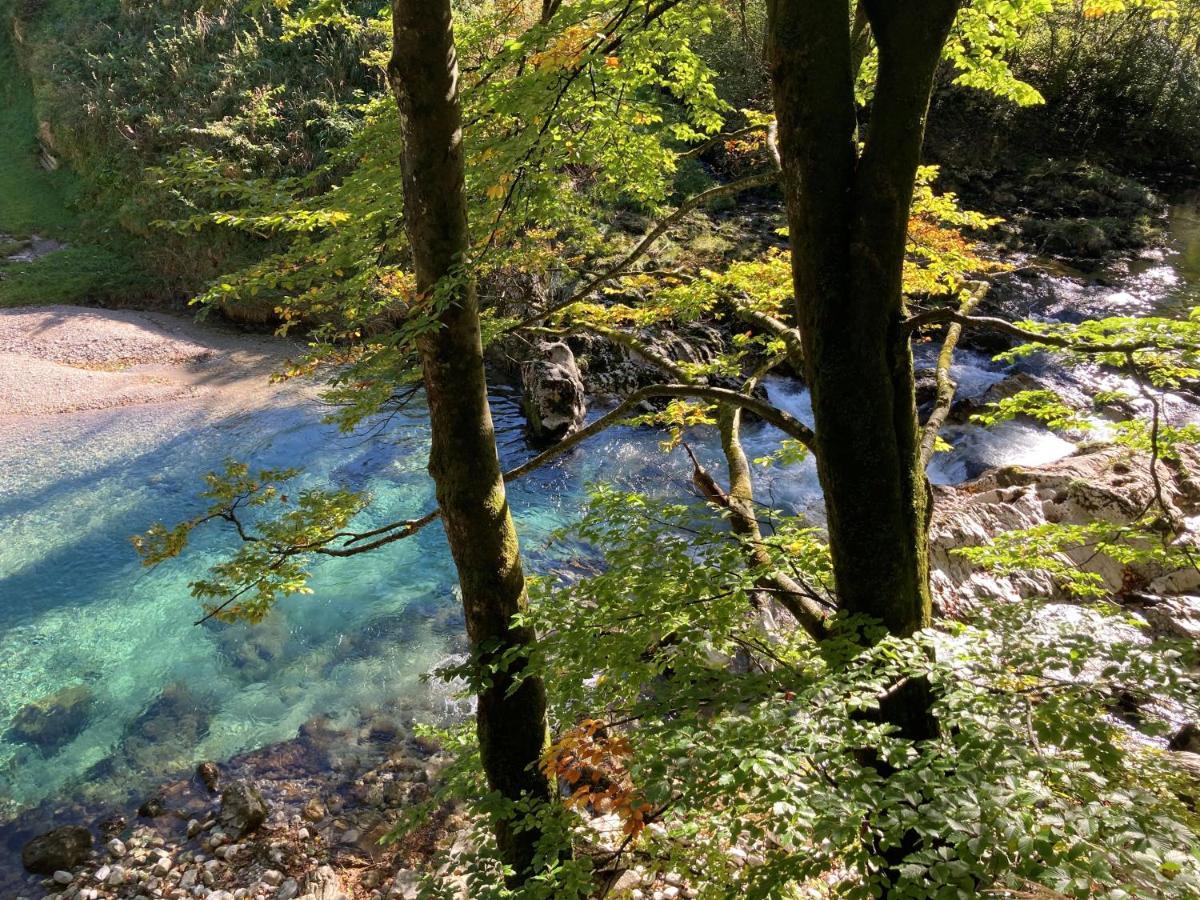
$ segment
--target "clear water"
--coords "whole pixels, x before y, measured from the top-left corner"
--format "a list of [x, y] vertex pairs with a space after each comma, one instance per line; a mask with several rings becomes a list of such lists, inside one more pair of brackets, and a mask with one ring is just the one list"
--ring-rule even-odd
[[[373, 554], [315, 564], [312, 596], [289, 598], [260, 627], [194, 626], [198, 608], [186, 586], [231, 545], [217, 530], [204, 533], [181, 559], [147, 572], [141, 568], [127, 540], [157, 520], [175, 522], [197, 512], [200, 477], [230, 456], [261, 466], [305, 465], [309, 481], [369, 491], [374, 500], [362, 526], [423, 514], [434, 502], [424, 466], [429, 442], [422, 409], [415, 407], [384, 434], [345, 435], [321, 423], [321, 407], [302, 396], [284, 395], [287, 401], [226, 415], [188, 403], [61, 416], [43, 422], [37, 431], [0, 424], [0, 825], [24, 808], [64, 795], [104, 802], [140, 790], [201, 759], [218, 759], [294, 735], [302, 722], [321, 713], [350, 724], [368, 710], [405, 703], [435, 712], [438, 701], [418, 676], [463, 645], [453, 570], [441, 530], [436, 526]], [[682, 454], [664, 455], [654, 432], [623, 428], [595, 437], [582, 448], [509, 487], [529, 570], [547, 571], [586, 550], [552, 540], [552, 533], [576, 517], [591, 482], [604, 481], [677, 494], [690, 491], [690, 468]], [[960, 427], [947, 432], [955, 450], [938, 456], [930, 472], [935, 481], [958, 482], [991, 465], [1043, 463], [1067, 454], [1072, 445], [1040, 429], [1014, 423], [991, 433]], [[85, 684], [95, 696], [85, 728], [67, 744], [45, 755], [4, 735], [9, 722], [25, 704], [70, 685]], [[1195, 215], [1179, 212], [1179, 231], [1190, 236], [1174, 254], [1131, 273], [1122, 287], [1088, 289], [1120, 305], [1132, 293], [1195, 303], [1200, 232]], [[760, 500], [820, 520], [820, 499], [812, 461], [789, 470], [760, 470], [757, 489]], [[498, 391], [493, 401], [503, 462], [510, 467], [528, 456], [517, 399], [510, 391]], [[964, 395], [978, 396], [1007, 371], [981, 355], [963, 352], [954, 373]], [[774, 379], [767, 384], [773, 402], [811, 423], [807, 395], [793, 383]], [[767, 426], [751, 425], [744, 434], [749, 456], [767, 455], [780, 436]], [[719, 449], [711, 434], [699, 440], [698, 454], [715, 472], [721, 469]], [[180, 701], [163, 713], [163, 690]]]
[[[384, 434], [345, 435], [321, 422], [322, 408], [298, 396], [285, 403], [220, 417], [195, 405], [149, 406], [57, 417], [36, 431], [0, 424], [0, 822], [29, 805], [66, 793], [97, 801], [120, 796], [201, 759], [219, 758], [294, 735], [299, 725], [318, 713], [349, 723], [367, 710], [404, 701], [428, 707], [437, 701], [418, 677], [463, 644], [453, 568], [440, 527], [359, 558], [316, 562], [311, 596], [288, 598], [259, 626], [194, 625], [198, 608], [186, 587], [232, 543], [215, 528], [202, 532], [184, 556], [152, 570], [142, 570], [127, 539], [156, 521], [177, 522], [203, 508], [196, 496], [201, 476], [232, 456], [259, 466], [305, 465], [307, 481], [368, 491], [374, 499], [362, 527], [421, 514], [435, 503], [424, 465], [429, 444], [423, 409], [415, 407]], [[567, 561], [581, 548], [553, 543], [552, 533], [575, 518], [591, 482], [612, 481], [659, 490], [687, 491], [691, 470], [680, 452], [667, 456], [649, 430], [619, 429], [596, 437], [578, 451], [510, 486], [528, 567], [537, 572]], [[95, 695], [85, 728], [72, 741], [46, 754], [2, 735], [24, 704], [81, 683]], [[800, 473], [763, 472], [764, 494], [797, 511], [816, 511], [816, 477], [810, 470]], [[528, 456], [517, 399], [510, 391], [493, 397], [503, 462], [512, 466]], [[151, 748], [136, 739], [160, 693], [180, 691], [202, 724], [149, 720], [157, 738]], [[762, 425], [747, 428], [748, 451], [767, 454], [780, 436]], [[782, 405], [803, 408], [803, 393], [781, 382], [773, 390]], [[719, 460], [716, 444], [702, 443], [698, 452], [715, 467]]]

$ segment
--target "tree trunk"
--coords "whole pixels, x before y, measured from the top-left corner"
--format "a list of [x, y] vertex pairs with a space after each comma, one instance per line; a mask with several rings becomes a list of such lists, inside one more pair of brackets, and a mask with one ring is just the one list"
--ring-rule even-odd
[[770, 60], [792, 250], [796, 319], [802, 335], [805, 375], [811, 392], [816, 428], [816, 460], [824, 494], [838, 598], [843, 610], [875, 617], [893, 634], [908, 635], [928, 624], [931, 612], [926, 534], [929, 506], [927, 483], [919, 459], [919, 439], [911, 349], [901, 323], [905, 315], [901, 286], [907, 222], [934, 72], [959, 0], [865, 0], [862, 4], [880, 51], [879, 73], [864, 150], [858, 154], [852, 68], [854, 56], [849, 10], [844, 0], [769, 0]]
[[[541, 801], [551, 797], [550, 784], [538, 767], [548, 740], [545, 692], [540, 678], [526, 677], [513, 689], [524, 667], [523, 653], [535, 642], [531, 629], [513, 627], [510, 620], [525, 607], [526, 593], [516, 533], [506, 498], [487, 398], [475, 283], [463, 266], [469, 246], [458, 73], [449, 0], [393, 0], [393, 54], [388, 71], [399, 109], [403, 143], [404, 216], [420, 295], [435, 304], [440, 327], [421, 338], [420, 349], [432, 434], [429, 466], [460, 583], [469, 640], [483, 675], [488, 664], [517, 648], [517, 658], [503, 671], [493, 673], [478, 698], [477, 729], [483, 765], [490, 787], [512, 802], [528, 796]], [[531, 870], [539, 835], [536, 830], [515, 830], [508, 821], [497, 824], [498, 848], [520, 882]]]

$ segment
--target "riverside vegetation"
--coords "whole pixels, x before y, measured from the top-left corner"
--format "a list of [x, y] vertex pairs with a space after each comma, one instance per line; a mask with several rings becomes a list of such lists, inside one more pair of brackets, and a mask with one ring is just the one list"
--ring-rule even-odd
[[[432, 674], [471, 699], [472, 716], [425, 719], [406, 740], [394, 726], [365, 728], [401, 753], [360, 767], [380, 796], [332, 824], [284, 790], [270, 802], [240, 778], [216, 800], [178, 785], [138, 814], [194, 819], [167, 849], [141, 824], [127, 878], [127, 823], [110, 824], [112, 865], [90, 862], [91, 832], [74, 822], [25, 844], [26, 863], [56, 896], [155, 896], [370, 896], [892, 896], [1200, 896], [1197, 705], [1200, 324], [1193, 191], [1200, 157], [1200, 6], [1190, 0], [957, 0], [564, 2], [299, 2], [3, 0], [0, 66], [6, 77], [0, 302], [194, 303], [204, 311], [304, 342], [276, 377], [322, 382], [329, 423], [370, 443], [395, 437], [415, 414], [427, 421], [432, 495], [393, 511], [352, 479], [307, 475], [304, 448], [266, 465], [230, 458], [197, 486], [202, 506], [133, 537], [135, 550], [154, 571], [202, 559], [189, 587], [203, 624], [251, 647], [327, 564], [346, 574], [442, 532], [456, 583], [466, 645]], [[521, 507], [540, 472], [596, 452], [598, 434], [633, 427], [655, 436], [685, 485], [603, 478], [553, 540], [557, 553], [532, 565]], [[950, 490], [941, 476], [974, 439], [1036, 427], [1076, 455], [1041, 471], [1008, 467]], [[173, 721], [201, 740], [208, 719], [187, 685], [172, 685], [128, 725], [113, 768], [155, 760]], [[85, 728], [94, 698], [69, 686], [21, 707], [5, 738], [53, 756]], [[374, 847], [405, 848], [402, 873], [347, 884], [320, 864], [325, 845], [360, 843], [360, 817]], [[532, 448], [515, 459], [499, 452], [487, 378], [518, 381]], [[1171, 287], [1122, 309], [1105, 284], [1132, 285], [1164, 251], [1168, 196], [1175, 193]], [[969, 354], [996, 376], [978, 391], [961, 384]], [[803, 402], [783, 404], [779, 383], [800, 383]], [[806, 478], [818, 490], [805, 507], [793, 499]], [[283, 756], [315, 743], [311, 724]], [[304, 820], [325, 824], [313, 851]]]

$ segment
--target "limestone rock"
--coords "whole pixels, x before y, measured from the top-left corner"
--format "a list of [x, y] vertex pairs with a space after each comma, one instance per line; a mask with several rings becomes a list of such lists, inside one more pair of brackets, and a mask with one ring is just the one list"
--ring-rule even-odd
[[[974, 481], [954, 487], [937, 487], [930, 536], [933, 591], [938, 608], [949, 616], [968, 611], [981, 600], [1013, 601], [1034, 596], [1061, 599], [1063, 592], [1050, 576], [1035, 572], [1000, 576], [979, 569], [953, 552], [956, 548], [986, 545], [999, 533], [1050, 523], [1082, 524], [1097, 521], [1128, 523], [1141, 514], [1154, 494], [1146, 459], [1129, 459], [1125, 449], [1104, 448], [1032, 469], [1012, 467], [991, 471]], [[1126, 591], [1132, 579], [1167, 593], [1200, 592], [1200, 573], [1194, 571], [1164, 572], [1145, 567], [1128, 568], [1103, 555], [1084, 549], [1065, 554], [1067, 560], [1100, 576], [1113, 595]], [[1195, 509], [1174, 473], [1160, 467], [1166, 500], [1182, 519]], [[1200, 631], [1200, 603], [1194, 609], [1198, 635]], [[1195, 468], [1191, 458], [1183, 469]], [[1183, 605], [1182, 597], [1171, 600]]]
[[576, 431], [582, 426], [586, 412], [586, 401], [584, 383], [573, 352], [567, 344], [562, 342], [540, 342], [534, 358], [522, 364], [523, 404], [531, 432], [538, 441], [554, 442]]
[[315, 896], [317, 900], [350, 900], [349, 896], [343, 889], [339, 878], [334, 870], [329, 865], [319, 867], [314, 875], [309, 877], [308, 886], [309, 892]]

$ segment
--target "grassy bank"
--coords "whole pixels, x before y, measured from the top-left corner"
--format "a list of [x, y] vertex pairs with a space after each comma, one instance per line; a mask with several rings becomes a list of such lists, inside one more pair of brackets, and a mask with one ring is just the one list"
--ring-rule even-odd
[[[41, 165], [37, 138], [38, 120], [31, 82], [19, 63], [7, 27], [0, 31], [0, 307], [61, 303], [120, 303], [144, 298], [154, 293], [154, 285], [130, 255], [121, 251], [119, 241], [105, 240], [104, 229], [80, 216], [77, 205], [83, 187], [82, 179], [65, 165], [51, 171]], [[31, 261], [14, 261], [7, 258], [25, 247], [27, 240], [35, 235], [64, 243], [67, 247]]]

